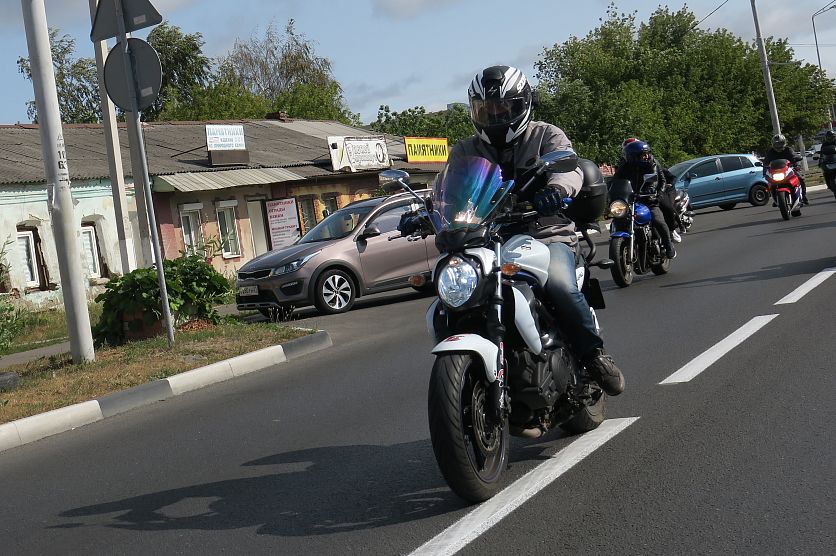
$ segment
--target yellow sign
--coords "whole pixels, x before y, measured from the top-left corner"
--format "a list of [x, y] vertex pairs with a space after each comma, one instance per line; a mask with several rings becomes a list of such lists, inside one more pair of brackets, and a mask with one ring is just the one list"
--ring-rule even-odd
[[411, 163], [428, 162], [446, 162], [448, 157], [448, 142], [446, 138], [432, 138], [404, 137], [404, 141], [407, 155], [407, 161]]

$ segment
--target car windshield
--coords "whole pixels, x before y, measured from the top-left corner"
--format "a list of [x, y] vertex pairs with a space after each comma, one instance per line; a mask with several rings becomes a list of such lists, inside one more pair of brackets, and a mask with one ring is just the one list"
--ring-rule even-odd
[[299, 241], [299, 243], [309, 243], [343, 238], [347, 236], [355, 230], [359, 224], [372, 210], [374, 206], [361, 206], [357, 207], [348, 207], [337, 211], [328, 216], [304, 235]]
[[693, 164], [693, 161], [685, 161], [671, 166], [668, 170], [678, 179], [686, 170], [689, 167]]

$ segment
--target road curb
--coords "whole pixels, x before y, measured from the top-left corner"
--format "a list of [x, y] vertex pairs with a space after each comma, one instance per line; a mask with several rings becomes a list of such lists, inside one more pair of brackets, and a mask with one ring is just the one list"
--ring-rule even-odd
[[281, 345], [273, 346], [218, 362], [164, 379], [157, 380], [95, 399], [21, 419], [0, 425], [0, 452], [110, 417], [140, 407], [239, 376], [276, 367], [281, 364], [331, 346], [332, 342], [329, 334], [325, 331], [318, 331], [312, 334], [295, 339]]

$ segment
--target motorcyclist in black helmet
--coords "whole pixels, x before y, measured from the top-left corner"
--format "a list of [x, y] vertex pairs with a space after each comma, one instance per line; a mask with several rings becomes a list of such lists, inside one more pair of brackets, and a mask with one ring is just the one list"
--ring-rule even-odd
[[[479, 156], [499, 165], [504, 176], [514, 177], [516, 183], [525, 183], [540, 155], [559, 150], [572, 149], [572, 144], [563, 131], [554, 125], [532, 119], [533, 96], [531, 87], [521, 71], [513, 67], [499, 65], [485, 68], [473, 78], [468, 91], [471, 118], [476, 134], [462, 140], [451, 149], [447, 163], [459, 157]], [[560, 317], [561, 327], [591, 377], [610, 395], [619, 395], [626, 385], [623, 375], [612, 359], [605, 351], [588, 304], [578, 287], [575, 271], [575, 252], [577, 241], [574, 223], [562, 213], [563, 198], [575, 196], [581, 189], [583, 178], [580, 169], [571, 172], [544, 174], [542, 182], [533, 184], [517, 199], [533, 203], [540, 217], [526, 232], [548, 246], [551, 254], [546, 294]]]
[[[627, 143], [623, 148], [624, 159], [616, 169], [613, 178], [626, 179], [630, 181], [634, 191], [638, 192], [644, 182], [644, 175], [649, 174], [657, 174], [657, 181], [655, 187], [656, 198], [647, 204], [651, 212], [653, 226], [659, 235], [667, 257], [672, 260], [676, 255], [676, 251], [673, 245], [671, 230], [667, 221], [675, 222], [676, 218], [672, 204], [668, 202], [664, 203], [665, 207], [660, 207], [660, 200], [669, 201], [667, 188], [673, 181], [673, 176], [662, 167], [653, 156], [649, 145], [645, 141], [638, 140]], [[663, 212], [662, 208], [671, 213], [667, 217]]]
[[[795, 167], [797, 163], [798, 156], [788, 144], [785, 136], [779, 133], [773, 136], [771, 142], [771, 146], [764, 157], [763, 164], [763, 171], [765, 176], [770, 163], [775, 160], [782, 159], [786, 159]], [[798, 176], [800, 181], [802, 201], [803, 206], [809, 204], [806, 191], [806, 183], [799, 171]], [[772, 193], [773, 199], [773, 207], [777, 206], [777, 200], [776, 193], [773, 189]]]

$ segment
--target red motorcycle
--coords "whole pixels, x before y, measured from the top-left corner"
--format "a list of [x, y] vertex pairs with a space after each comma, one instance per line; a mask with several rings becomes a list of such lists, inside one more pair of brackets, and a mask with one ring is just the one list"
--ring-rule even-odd
[[802, 199], [799, 175], [791, 162], [785, 159], [778, 159], [770, 162], [765, 174], [770, 190], [776, 199], [783, 219], [788, 221], [791, 216], [801, 216], [801, 203]]

